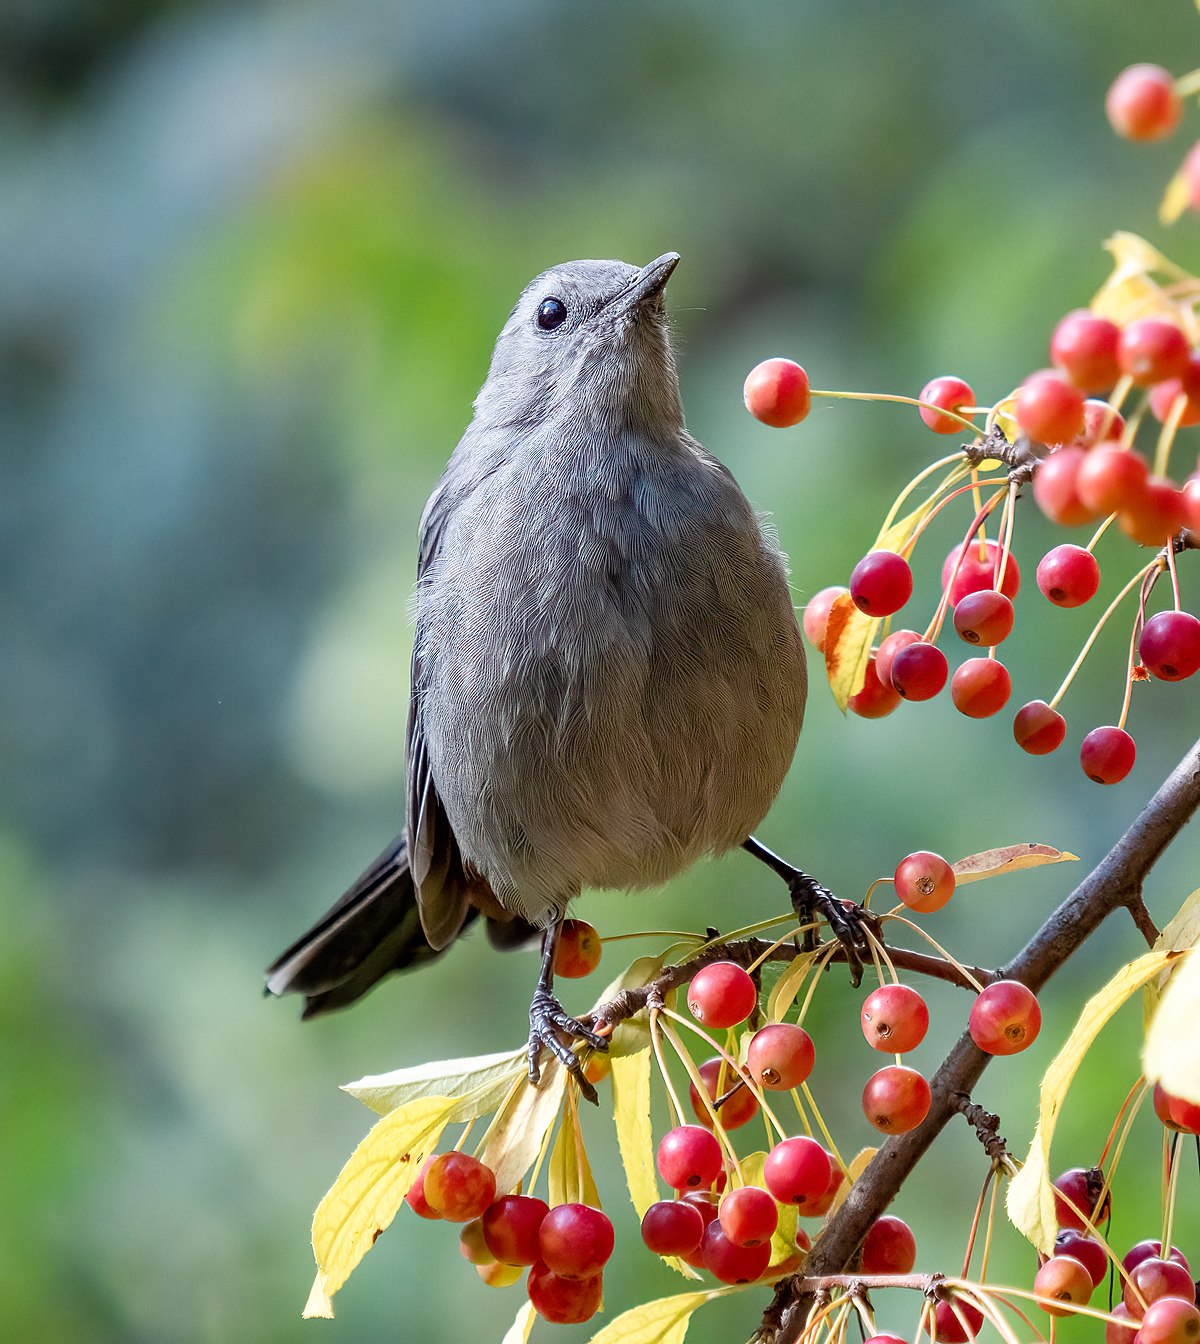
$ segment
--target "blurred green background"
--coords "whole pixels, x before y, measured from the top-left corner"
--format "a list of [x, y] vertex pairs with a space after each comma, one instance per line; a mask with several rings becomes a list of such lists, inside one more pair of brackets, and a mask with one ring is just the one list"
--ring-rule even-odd
[[[424, 1059], [501, 1049], [519, 1040], [535, 961], [470, 939], [420, 977], [393, 981], [350, 1013], [301, 1027], [294, 1006], [260, 999], [261, 969], [358, 871], [399, 825], [414, 531], [423, 503], [466, 420], [495, 336], [523, 283], [547, 265], [577, 256], [685, 257], [670, 290], [690, 426], [777, 519], [799, 600], [847, 575], [901, 484], [944, 448], [905, 410], [822, 402], [798, 431], [766, 431], [740, 405], [745, 370], [770, 353], [800, 358], [819, 387], [915, 391], [934, 373], [960, 372], [990, 401], [1044, 360], [1050, 326], [1104, 278], [1103, 237], [1120, 226], [1160, 239], [1155, 204], [1188, 139], [1139, 149], [1114, 139], [1101, 112], [1107, 82], [1134, 59], [1188, 69], [1200, 30], [1192, 4], [1075, 0], [699, 3], [537, 0], [194, 4], [137, 0], [11, 0], [0, 12], [0, 630], [0, 1135], [0, 1305], [7, 1337], [72, 1341], [499, 1340], [521, 1295], [486, 1291], [459, 1257], [452, 1229], [400, 1216], [339, 1299], [336, 1322], [303, 1324], [310, 1211], [371, 1119], [336, 1084]], [[1060, 756], [1036, 761], [1015, 751], [1007, 717], [969, 723], [940, 700], [875, 723], [842, 719], [818, 682], [797, 764], [762, 836], [849, 896], [920, 846], [949, 855], [1035, 838], [1096, 861], [1200, 726], [1194, 687], [1138, 687], [1132, 723], [1141, 757], [1128, 783], [1102, 790], [1081, 778], [1073, 744], [1119, 711], [1123, 633], [1115, 632], [1066, 704], [1071, 736]], [[777, 911], [782, 893], [766, 871], [737, 856], [698, 868], [657, 898], [585, 895], [579, 911], [606, 932], [743, 923]], [[1087, 993], [1139, 947], [1131, 926], [1116, 924], [1053, 984], [1036, 1048], [991, 1070], [980, 1090], [1020, 1153], [1032, 1131], [1036, 1082]], [[1062, 868], [967, 889], [930, 927], [968, 961], [1008, 956], [1079, 875]], [[983, 1162], [973, 1139], [952, 1131], [896, 1206], [917, 1226], [923, 1268], [957, 1271]], [[1027, 580], [1010, 658], [1017, 702], [1052, 692], [1093, 617], [1048, 609], [1031, 582], [1052, 530], [1023, 509], [1015, 543]], [[858, 995], [833, 977], [816, 1005], [817, 1095], [850, 1152], [869, 1140], [857, 1096], [875, 1062], [857, 1034]], [[1090, 1164], [1137, 1066], [1137, 1008], [1103, 1042], [1063, 1115], [1057, 1165]], [[623, 1248], [606, 1281], [609, 1312], [681, 1285], [641, 1250], [602, 1116], [594, 1117], [599, 1175]], [[1118, 1188], [1116, 1242], [1157, 1235], [1158, 1137], [1145, 1123]], [[1162, 920], [1198, 882], [1194, 833], [1161, 864], [1146, 894]], [[746, 1338], [758, 1316], [754, 1295], [695, 1319], [696, 1342]], [[935, 1027], [915, 1062], [931, 1069], [964, 1023], [965, 999], [934, 989]], [[966, 513], [921, 551], [915, 613], [930, 610], [938, 564]], [[1028, 1285], [1029, 1249], [1002, 1235], [995, 1272]], [[1184, 1176], [1183, 1245], [1200, 1254], [1195, 1172]], [[1164, 243], [1184, 263], [1200, 260], [1191, 222]], [[1114, 540], [1104, 552], [1113, 580], [1133, 568], [1133, 548]], [[915, 1303], [882, 1301], [881, 1321], [911, 1329]], [[569, 1007], [591, 1001], [587, 984], [566, 989]]]

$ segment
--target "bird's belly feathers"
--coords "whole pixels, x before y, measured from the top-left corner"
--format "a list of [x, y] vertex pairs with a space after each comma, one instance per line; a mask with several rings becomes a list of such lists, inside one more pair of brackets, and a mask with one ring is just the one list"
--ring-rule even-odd
[[739, 845], [770, 807], [791, 761], [802, 720], [805, 686], [803, 654], [781, 560], [747, 509], [731, 530], [723, 517], [664, 531], [639, 527], [637, 546], [614, 545], [620, 519], [596, 520], [594, 507], [561, 514], [538, 531], [485, 536], [454, 554], [475, 573], [445, 574], [420, 594], [424, 728], [434, 780], [465, 860], [486, 875], [503, 904], [538, 923], [558, 912], [582, 886], [634, 888], [663, 882], [702, 855]]

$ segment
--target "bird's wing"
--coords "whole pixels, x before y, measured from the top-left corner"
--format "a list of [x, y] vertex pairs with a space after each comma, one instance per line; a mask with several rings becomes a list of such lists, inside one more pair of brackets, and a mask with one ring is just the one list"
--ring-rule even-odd
[[[406, 821], [409, 861], [424, 933], [432, 949], [441, 950], [449, 944], [461, 929], [468, 912], [468, 891], [457, 841], [440, 800], [430, 766], [422, 718], [421, 632], [419, 626], [415, 635], [411, 669], [411, 688], [406, 743]], [[430, 501], [422, 520], [417, 573], [418, 586], [437, 555], [454, 497], [444, 481]]]

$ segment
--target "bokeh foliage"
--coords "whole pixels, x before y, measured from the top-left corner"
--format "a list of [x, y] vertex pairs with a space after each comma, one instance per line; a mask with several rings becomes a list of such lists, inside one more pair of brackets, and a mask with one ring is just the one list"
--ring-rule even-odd
[[[1158, 238], [1153, 211], [1177, 152], [1117, 144], [1101, 118], [1104, 87], [1132, 59], [1191, 64], [1197, 15], [1183, 0], [868, 4], [494, 0], [184, 3], [53, 0], [0, 13], [0, 549], [0, 900], [6, 933], [0, 944], [0, 1301], [13, 1339], [49, 1331], [59, 1341], [286, 1339], [335, 1330], [339, 1339], [498, 1339], [515, 1300], [478, 1287], [443, 1229], [398, 1221], [325, 1328], [296, 1320], [311, 1268], [305, 1235], [312, 1206], [365, 1121], [335, 1083], [420, 1059], [505, 1048], [519, 1037], [532, 959], [496, 956], [474, 938], [419, 978], [391, 984], [347, 1016], [301, 1028], [289, 1007], [259, 1000], [260, 968], [388, 839], [400, 816], [409, 580], [420, 507], [468, 415], [495, 332], [530, 275], [569, 256], [685, 256], [671, 289], [690, 425], [774, 517], [792, 558], [797, 599], [847, 574], [894, 492], [933, 452], [914, 415], [824, 403], [798, 432], [772, 434], [744, 415], [738, 389], [751, 362], [779, 351], [803, 360], [817, 385], [910, 390], [951, 369], [994, 397], [1042, 361], [1050, 324], [1089, 296], [1107, 270], [1098, 243], [1118, 226]], [[850, 896], [915, 846], [956, 855], [1017, 839], [1040, 839], [1095, 860], [1198, 726], [1188, 688], [1150, 688], [1135, 708], [1140, 767], [1118, 790], [1088, 786], [1070, 757], [1034, 762], [1013, 750], [1006, 723], [967, 724], [944, 703], [911, 707], [880, 724], [842, 721], [818, 685], [798, 761], [764, 836]], [[1042, 1041], [984, 1084], [1018, 1149], [1033, 1124], [1034, 1083], [1087, 991], [1130, 954], [1131, 930], [1117, 928], [1050, 991]], [[954, 903], [936, 930], [965, 958], [1005, 956], [1071, 880], [1054, 870]], [[777, 907], [770, 877], [736, 856], [678, 880], [654, 908], [660, 927], [738, 924]], [[944, 1211], [942, 1192], [973, 1186], [980, 1158], [965, 1135], [953, 1135], [908, 1195], [925, 1265], [956, 1268], [970, 1206]], [[821, 1007], [817, 1095], [850, 1128], [865, 1072], [853, 994], [830, 985]], [[1136, 1020], [1114, 1031], [1111, 1068], [1084, 1079], [1093, 1103], [1067, 1111], [1058, 1141], [1091, 1161], [1135, 1066]], [[1027, 599], [1017, 697], [1052, 690], [1084, 627]], [[1067, 707], [1073, 724], [1111, 720], [1120, 694], [1116, 640], [1107, 665]], [[1162, 917], [1195, 885], [1195, 840], [1184, 838], [1147, 895]], [[609, 1276], [610, 1308], [674, 1286], [628, 1243], [628, 1277]], [[586, 896], [581, 910], [606, 933], [645, 926], [642, 898]], [[637, 1235], [611, 1155], [597, 1175], [626, 1244]], [[960, 1023], [961, 1000], [935, 988], [945, 1018], [917, 1059], [929, 1066]], [[1026, 515], [1016, 545], [1032, 561], [1050, 533]], [[714, 1308], [692, 1337], [718, 1340], [741, 1328]], [[1195, 267], [1194, 227], [1185, 220], [1166, 248]], [[1142, 1169], [1152, 1187], [1158, 1154], [1148, 1136]], [[1128, 1238], [1157, 1234], [1129, 1211]], [[1009, 1274], [1032, 1274], [1018, 1248]]]

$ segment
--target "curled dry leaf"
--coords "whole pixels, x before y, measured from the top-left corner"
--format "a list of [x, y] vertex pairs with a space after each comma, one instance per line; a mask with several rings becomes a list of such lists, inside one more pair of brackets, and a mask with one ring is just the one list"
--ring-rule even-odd
[[1043, 844], [1028, 842], [984, 851], [964, 857], [952, 865], [957, 885], [1018, 871], [1057, 863], [1078, 861], [1078, 856]]

